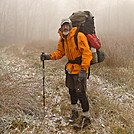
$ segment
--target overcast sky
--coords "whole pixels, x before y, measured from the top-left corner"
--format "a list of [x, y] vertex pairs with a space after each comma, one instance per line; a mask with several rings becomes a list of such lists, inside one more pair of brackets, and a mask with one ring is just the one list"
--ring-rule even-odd
[[16, 40], [51, 40], [57, 40], [58, 36], [57, 32], [59, 27], [60, 27], [60, 23], [61, 19], [69, 17], [74, 11], [84, 10], [88, 10], [91, 11], [95, 18], [95, 21], [96, 31], [99, 36], [107, 34], [112, 35], [114, 34], [123, 35], [124, 33], [128, 35], [133, 35], [134, 33], [134, 19], [133, 21], [134, 15], [134, 0], [0, 0], [0, 41], [2, 40], [3, 41], [8, 40], [13, 42]]

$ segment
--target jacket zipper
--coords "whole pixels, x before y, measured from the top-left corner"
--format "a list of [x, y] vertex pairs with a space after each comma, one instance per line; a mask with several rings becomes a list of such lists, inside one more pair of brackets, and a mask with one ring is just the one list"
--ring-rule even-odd
[[65, 39], [66, 41], [68, 53], [69, 58], [71, 59], [72, 58], [71, 55], [70, 50], [68, 45], [67, 38]]

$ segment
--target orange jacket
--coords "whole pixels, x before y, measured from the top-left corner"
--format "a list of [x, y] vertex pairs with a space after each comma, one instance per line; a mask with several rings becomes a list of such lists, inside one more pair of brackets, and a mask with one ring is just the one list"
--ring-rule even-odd
[[[79, 32], [77, 37], [78, 39], [78, 49], [77, 47], [74, 40], [74, 36], [77, 29], [77, 27], [73, 27], [67, 36], [67, 38], [64, 38], [62, 33], [59, 29], [58, 33], [59, 33], [61, 37], [58, 43], [58, 47], [57, 51], [54, 52], [50, 54], [52, 56], [50, 57], [52, 60], [56, 60], [62, 58], [65, 54], [68, 60], [75, 60], [75, 58], [77, 58], [81, 56], [82, 56], [82, 61], [81, 65], [68, 63], [66, 66], [68, 71], [72, 74], [79, 74], [80, 70], [86, 70], [88, 73], [88, 69], [90, 65], [90, 61], [92, 60], [92, 53], [88, 44], [87, 38], [86, 37], [83, 33]], [[64, 41], [64, 47], [63, 45], [62, 41], [61, 41], [63, 37]]]

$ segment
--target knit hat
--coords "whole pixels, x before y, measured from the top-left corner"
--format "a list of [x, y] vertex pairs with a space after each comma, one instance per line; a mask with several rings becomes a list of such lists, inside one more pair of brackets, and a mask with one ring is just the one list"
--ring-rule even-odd
[[69, 27], [72, 28], [72, 23], [70, 19], [68, 18], [64, 19], [62, 19], [61, 24], [61, 26], [65, 24], [66, 23], [67, 23], [71, 26]]

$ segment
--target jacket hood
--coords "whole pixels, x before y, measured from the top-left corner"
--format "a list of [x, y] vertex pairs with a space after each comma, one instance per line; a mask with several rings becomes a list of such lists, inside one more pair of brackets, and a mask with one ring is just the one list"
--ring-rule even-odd
[[[70, 31], [68, 35], [66, 35], [70, 38], [75, 35], [77, 28], [78, 27], [73, 27]], [[59, 28], [58, 32], [62, 39], [63, 38], [64, 40], [64, 36], [62, 32], [61, 33], [61, 28]]]

